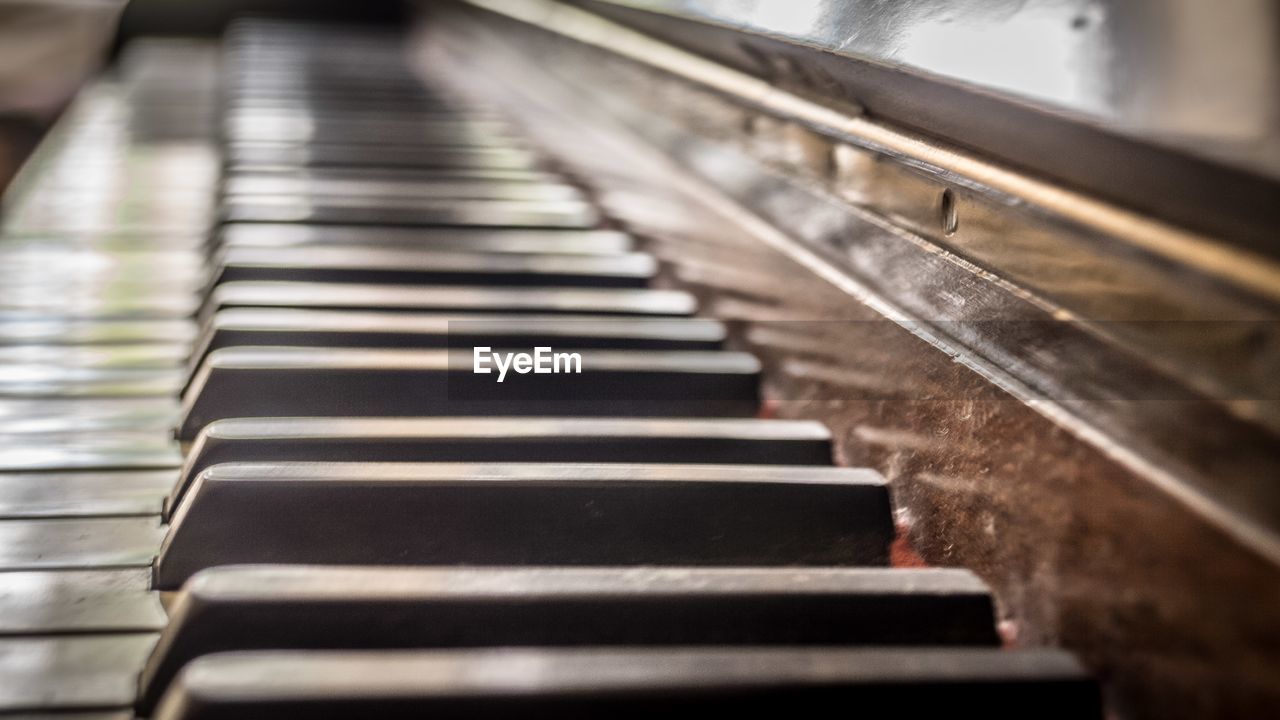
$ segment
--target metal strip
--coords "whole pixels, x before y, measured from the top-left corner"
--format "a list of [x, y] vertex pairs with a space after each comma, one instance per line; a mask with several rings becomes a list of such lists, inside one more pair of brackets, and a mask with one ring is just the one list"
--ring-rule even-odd
[[1261, 255], [1225, 245], [1208, 236], [1191, 232], [1097, 199], [999, 166], [968, 154], [938, 145], [932, 141], [841, 110], [833, 109], [771, 86], [768, 82], [689, 53], [585, 11], [550, 0], [465, 0], [467, 3], [652, 67], [734, 98], [767, 113], [802, 124], [819, 133], [885, 153], [969, 187], [988, 189], [1007, 196], [1011, 203], [1032, 205], [1077, 225], [1112, 236], [1158, 256], [1183, 263], [1274, 300], [1280, 300], [1280, 265]]

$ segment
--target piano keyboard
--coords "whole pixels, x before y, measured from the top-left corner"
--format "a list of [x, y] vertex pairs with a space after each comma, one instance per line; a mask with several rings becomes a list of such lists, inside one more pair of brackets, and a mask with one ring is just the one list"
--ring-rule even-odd
[[[761, 418], [757, 359], [727, 348], [726, 330], [683, 291], [655, 288], [658, 265], [510, 125], [419, 84], [394, 34], [260, 21], [235, 24], [225, 40], [219, 147], [183, 125], [213, 104], [208, 48], [143, 42], [128, 52], [120, 75], [89, 90], [55, 132], [8, 211], [0, 259], [0, 714], [91, 720], [331, 717], [648, 717], [659, 711], [807, 712], [847, 702], [843, 714], [879, 710], [912, 717], [961, 709], [988, 718], [1099, 718], [1098, 690], [1072, 657], [1058, 650], [1000, 648], [991, 593], [967, 570], [889, 567], [894, 531], [888, 486], [874, 470], [833, 467], [829, 434], [819, 423]], [[582, 373], [496, 377], [471, 372], [474, 346], [527, 350], [541, 345], [581, 353]]]

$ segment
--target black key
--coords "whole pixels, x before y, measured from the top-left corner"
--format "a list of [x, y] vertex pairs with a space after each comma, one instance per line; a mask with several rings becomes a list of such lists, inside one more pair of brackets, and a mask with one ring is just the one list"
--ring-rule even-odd
[[311, 118], [263, 113], [234, 115], [225, 122], [224, 129], [227, 139], [232, 142], [299, 144], [304, 143], [355, 145], [388, 145], [434, 147], [480, 147], [498, 145], [511, 147], [516, 142], [501, 125], [480, 121], [469, 121], [448, 115], [428, 116], [415, 119], [367, 119], [360, 121], [341, 119]]
[[405, 104], [425, 105], [440, 108], [440, 112], [447, 112], [455, 106], [443, 96], [428, 88], [401, 67], [385, 63], [375, 67], [362, 66], [355, 72], [337, 74], [332, 67], [320, 70], [313, 61], [298, 63], [273, 54], [252, 53], [254, 60], [251, 65], [243, 54], [237, 57], [245, 64], [231, 70], [228, 79], [228, 96], [235, 98], [248, 99], [261, 97], [269, 100], [298, 97], [312, 102], [325, 101], [331, 98], [336, 101], [379, 100], [390, 102], [399, 99]]
[[[751, 416], [757, 412], [759, 362], [748, 354], [731, 352], [591, 350], [527, 353], [524, 368], [542, 368], [536, 373], [516, 374], [514, 360], [507, 361], [505, 377], [496, 367], [497, 362], [475, 360], [480, 351], [329, 349], [322, 353], [309, 348], [266, 348], [242, 347], [217, 350], [207, 357], [186, 391], [178, 438], [191, 441], [205, 425], [219, 419], [241, 417], [363, 416], [367, 417], [532, 415], [537, 416]], [[474, 372], [477, 367], [491, 370], [487, 373]]]
[[341, 167], [314, 167], [279, 166], [275, 167], [253, 167], [240, 170], [231, 169], [224, 175], [229, 178], [239, 177], [308, 178], [366, 183], [390, 182], [405, 183], [471, 181], [539, 183], [550, 183], [563, 181], [560, 176], [535, 168], [461, 167], [435, 168], [345, 166]]
[[[325, 225], [235, 223], [222, 226], [217, 234], [216, 245], [224, 248], [255, 247], [322, 247], [327, 245], [454, 250], [489, 253], [522, 253], [607, 255], [626, 253], [632, 249], [631, 239], [623, 233], [605, 230], [499, 229], [463, 228], [416, 228]], [[0, 338], [3, 338], [4, 326], [0, 324]]]
[[223, 651], [262, 649], [368, 649], [533, 646], [760, 645], [996, 645], [992, 602], [987, 588], [971, 572], [960, 570], [725, 568], [458, 568], [375, 568], [265, 565], [224, 567], [203, 571], [189, 581], [172, 607], [171, 620], [142, 674], [140, 710], [147, 715], [182, 666], [199, 656]]
[[884, 565], [894, 532], [885, 482], [875, 471], [820, 467], [724, 465], [361, 463], [222, 464], [203, 470], [178, 506], [156, 564], [156, 588], [176, 590], [196, 571], [219, 565], [249, 563], [313, 563], [335, 565], [651, 565]]
[[[269, 248], [230, 248], [222, 251], [214, 261], [216, 267], [214, 284], [233, 281], [304, 281], [323, 282], [454, 285], [558, 286], [643, 288], [655, 277], [657, 266], [652, 256], [639, 253], [620, 255], [570, 255], [504, 254], [408, 249], [372, 248], [330, 246], [325, 247]], [[1, 361], [7, 348], [0, 347]]]
[[548, 316], [458, 315], [241, 308], [217, 312], [206, 325], [203, 338], [191, 355], [193, 368], [210, 352], [232, 346], [297, 346], [387, 348], [470, 348], [477, 345], [495, 347], [531, 347], [548, 343], [560, 348], [684, 350], [718, 350], [727, 335], [724, 326], [713, 320], [686, 318], [632, 318], [577, 316]]
[[400, 200], [431, 201], [445, 199], [468, 200], [559, 201], [582, 200], [581, 190], [563, 183], [502, 181], [445, 177], [417, 182], [389, 180], [377, 181], [319, 177], [300, 173], [295, 175], [249, 174], [232, 175], [224, 180], [223, 191], [226, 195], [250, 198], [258, 196], [291, 196], [313, 201], [331, 197], [395, 198]]
[[542, 649], [346, 652], [259, 651], [205, 656], [191, 663], [160, 706], [156, 720], [246, 720], [326, 717], [429, 718], [623, 718], [637, 720], [691, 713], [754, 718], [829, 714], [833, 708], [882, 708], [900, 718], [946, 717], [960, 708], [973, 708], [985, 718], [1095, 720], [1101, 716], [1097, 689], [1070, 654], [1049, 650], [1002, 651], [995, 649], [784, 649], [740, 648], [736, 649]]
[[[312, 63], [300, 64], [287, 62], [276, 56], [259, 59], [238, 69], [232, 69], [228, 76], [228, 96], [238, 100], [296, 98], [316, 102], [332, 97], [339, 101], [358, 100], [380, 101], [406, 100], [413, 104], [439, 108], [436, 113], [441, 116], [459, 115], [452, 104], [443, 97], [427, 88], [403, 68], [386, 65], [375, 69], [362, 67], [360, 72], [337, 74], [331, 68], [319, 72]], [[305, 136], [297, 139], [307, 140]]]
[[243, 113], [252, 114], [285, 112], [313, 116], [324, 120], [351, 115], [393, 118], [397, 116], [411, 117], [456, 118], [461, 117], [454, 108], [440, 102], [438, 98], [426, 96], [411, 97], [401, 93], [366, 94], [355, 96], [332, 92], [311, 92], [302, 89], [290, 92], [245, 94], [226, 98], [227, 109], [232, 115]]
[[559, 289], [486, 287], [438, 287], [287, 282], [233, 282], [220, 285], [211, 291], [204, 313], [235, 307], [259, 307], [427, 312], [570, 313], [585, 314], [687, 316], [696, 310], [696, 300], [688, 293], [672, 290], [563, 288]]
[[[329, 65], [319, 65], [314, 58], [303, 61], [269, 52], [254, 51], [243, 55], [233, 52], [235, 66], [229, 69], [227, 95], [231, 98], [244, 100], [293, 98], [312, 103], [355, 101], [393, 101], [400, 98], [402, 105], [429, 106], [435, 114], [461, 116], [461, 109], [443, 95], [425, 86], [405, 70], [404, 64], [385, 62], [372, 66], [360, 62], [352, 73]], [[349, 41], [344, 38], [332, 38], [346, 45]]]
[[514, 418], [288, 418], [223, 419], [206, 426], [193, 442], [170, 502], [175, 505], [197, 474], [213, 464], [233, 462], [331, 461], [336, 462], [581, 462], [827, 465], [831, 463], [830, 435], [822, 424], [808, 421], [740, 419]]
[[267, 167], [313, 167], [336, 166], [435, 168], [480, 168], [510, 170], [536, 169], [536, 158], [529, 152], [514, 148], [426, 148], [415, 145], [375, 145], [260, 143], [235, 143], [224, 148], [227, 164], [234, 168]]
[[409, 107], [383, 112], [375, 108], [320, 108], [304, 99], [291, 104], [284, 98], [262, 98], [263, 102], [255, 105], [258, 98], [241, 97], [235, 99], [223, 118], [223, 132], [231, 141], [302, 143], [317, 141], [317, 134], [352, 135], [377, 134], [379, 130], [389, 135], [430, 135], [459, 131], [518, 139], [512, 132], [511, 126], [492, 115], [467, 113], [445, 106], [435, 108]]
[[235, 196], [225, 200], [220, 210], [220, 219], [225, 222], [344, 224], [348, 225], [411, 226], [513, 227], [589, 229], [598, 224], [601, 218], [594, 207], [580, 200], [494, 200], [486, 199], [464, 200], [445, 198], [436, 199], [340, 197], [335, 196], [312, 199], [286, 196]]
[[[227, 69], [228, 94], [234, 97], [261, 97], [273, 98], [299, 96], [311, 98], [335, 95], [342, 98], [381, 97], [403, 97], [424, 103], [429, 101], [443, 108], [453, 106], [445, 97], [426, 86], [392, 58], [371, 67], [361, 62], [352, 67], [319, 66], [313, 58], [300, 63], [278, 54], [258, 50], [247, 53], [233, 51], [232, 67]], [[335, 37], [330, 39], [349, 48], [350, 39]], [[389, 38], [389, 42], [400, 40]]]

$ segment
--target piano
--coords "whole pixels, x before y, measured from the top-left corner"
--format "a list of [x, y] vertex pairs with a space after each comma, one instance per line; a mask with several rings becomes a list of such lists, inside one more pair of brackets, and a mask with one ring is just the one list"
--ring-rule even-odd
[[[1153, 143], [1089, 122], [969, 90], [861, 59], [818, 42], [846, 22], [887, 22], [862, 4], [770, 4], [468, 0], [420, 5], [399, 23], [326, 22], [294, 15], [236, 17], [216, 37], [126, 33], [112, 65], [78, 92], [6, 193], [0, 235], [0, 716], [81, 719], [641, 717], [667, 712], [1072, 718], [1264, 717], [1280, 706], [1280, 578], [1275, 315], [1280, 294], [1273, 233], [1278, 185], [1215, 148]], [[1071, 38], [1115, 20], [1084, 8], [1065, 18]], [[1079, 148], [1079, 157], [1035, 146], [1034, 136]], [[936, 123], [938, 107], [972, 116]], [[1125, 182], [1134, 169], [1168, 175]]]

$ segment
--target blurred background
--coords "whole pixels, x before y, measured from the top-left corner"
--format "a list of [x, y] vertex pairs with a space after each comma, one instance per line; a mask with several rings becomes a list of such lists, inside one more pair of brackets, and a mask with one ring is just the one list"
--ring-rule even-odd
[[7, 186], [25, 158], [81, 86], [132, 37], [149, 34], [170, 35], [217, 35], [236, 14], [251, 13], [363, 22], [391, 21], [404, 17], [405, 3], [389, 0], [376, 0], [354, 3], [337, 0], [206, 0], [183, 2], [157, 0], [0, 0], [0, 191]]

